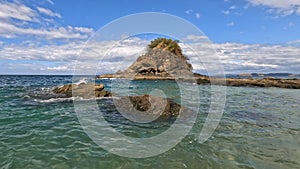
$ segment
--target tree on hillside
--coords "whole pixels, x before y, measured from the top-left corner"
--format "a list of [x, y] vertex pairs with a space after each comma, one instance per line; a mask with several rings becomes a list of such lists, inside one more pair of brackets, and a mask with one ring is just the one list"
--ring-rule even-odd
[[161, 49], [166, 51], [170, 51], [171, 52], [177, 56], [181, 57], [188, 60], [188, 58], [182, 54], [182, 51], [179, 45], [178, 46], [179, 41], [178, 40], [174, 40], [165, 38], [158, 38], [151, 41], [151, 42], [148, 46], [149, 49]]

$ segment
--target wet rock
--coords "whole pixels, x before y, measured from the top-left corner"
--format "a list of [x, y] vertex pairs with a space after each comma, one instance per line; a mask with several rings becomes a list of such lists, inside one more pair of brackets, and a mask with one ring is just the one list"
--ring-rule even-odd
[[169, 99], [161, 98], [162, 97], [157, 97], [146, 94], [147, 95], [135, 96], [129, 96], [129, 104], [126, 99], [121, 97], [121, 98], [115, 101], [116, 105], [120, 111], [124, 112], [128, 112], [134, 115], [141, 114], [155, 115], [159, 115], [159, 119], [174, 119], [182, 112], [186, 113], [187, 112], [188, 112], [186, 108], [180, 105]]
[[104, 88], [105, 87], [104, 84], [95, 84], [97, 85], [91, 84], [78, 84], [80, 85], [74, 84], [69, 84], [58, 87], [57, 87], [52, 90], [53, 92], [54, 93], [60, 95], [60, 97], [72, 97], [74, 94], [74, 97], [92, 98], [95, 97], [110, 97], [111, 95], [112, 94], [108, 91], [105, 91]]

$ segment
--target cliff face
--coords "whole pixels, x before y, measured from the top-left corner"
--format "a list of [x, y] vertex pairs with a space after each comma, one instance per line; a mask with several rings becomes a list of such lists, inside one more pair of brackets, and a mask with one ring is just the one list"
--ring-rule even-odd
[[146, 78], [148, 77], [175, 78], [175, 77], [182, 78], [190, 74], [192, 74], [192, 68], [191, 64], [188, 63], [187, 60], [172, 53], [170, 51], [158, 49], [150, 49], [145, 55], [141, 56], [128, 68], [123, 72], [119, 73], [120, 74], [124, 74], [138, 76], [136, 77], [142, 76]]
[[188, 59], [182, 54], [181, 49], [177, 43], [177, 42], [170, 39], [160, 38], [151, 42], [151, 43], [148, 47], [147, 53], [137, 58], [137, 60], [130, 66], [126, 70], [117, 72], [117, 73], [109, 75], [103, 75], [99, 78], [124, 78], [145, 79], [173, 79], [180, 78], [184, 79], [193, 75], [192, 70], [193, 70], [192, 65], [188, 63]]

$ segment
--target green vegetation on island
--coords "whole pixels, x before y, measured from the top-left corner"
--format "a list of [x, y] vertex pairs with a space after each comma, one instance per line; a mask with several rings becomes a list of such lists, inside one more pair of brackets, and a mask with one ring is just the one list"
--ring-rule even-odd
[[164, 51], [169, 51], [177, 56], [181, 57], [188, 60], [188, 58], [187, 57], [183, 55], [181, 48], [178, 43], [179, 43], [179, 40], [175, 40], [164, 38], [156, 38], [158, 39], [155, 39], [148, 45], [148, 49], [162, 49]]

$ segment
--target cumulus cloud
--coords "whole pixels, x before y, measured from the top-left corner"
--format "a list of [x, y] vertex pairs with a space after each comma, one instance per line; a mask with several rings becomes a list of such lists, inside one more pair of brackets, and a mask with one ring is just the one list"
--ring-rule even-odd
[[287, 42], [288, 45], [297, 45], [298, 44], [299, 45], [300, 44], [300, 40], [297, 40], [293, 41]]
[[185, 43], [190, 42], [195, 42], [208, 41], [209, 40], [207, 36], [201, 35], [203, 36], [197, 35], [189, 35], [187, 36], [183, 39], [182, 39]]
[[[90, 36], [93, 31], [92, 28], [79, 27], [65, 26], [60, 26], [56, 23], [54, 19], [61, 18], [61, 15], [52, 11], [49, 9], [41, 7], [31, 8], [30, 7], [18, 2], [0, 2], [0, 37], [4, 38], [33, 37], [38, 37], [48, 39], [86, 39]], [[47, 15], [47, 18], [42, 17]], [[43, 25], [47, 25], [46, 27]]]
[[29, 7], [24, 5], [25, 4], [15, 3], [5, 2], [1, 2], [0, 5], [0, 19], [4, 20], [8, 20], [15, 19], [25, 21], [37, 22], [39, 20], [38, 17], [37, 13]]
[[26, 28], [20, 27], [13, 24], [2, 22], [0, 24], [0, 37], [9, 38], [16, 38], [22, 35], [23, 36], [36, 36], [47, 39], [87, 39], [90, 35], [86, 33], [90, 33], [93, 32], [92, 29], [88, 28], [83, 29], [79, 29], [76, 27], [66, 26], [68, 27], [60, 27], [40, 28], [41, 29]]
[[251, 44], [253, 45], [245, 44], [228, 43], [226, 44], [214, 44], [214, 45], [221, 60], [224, 65], [226, 71], [232, 73], [257, 72], [263, 73], [268, 72], [287, 72], [300, 73], [298, 68], [300, 67], [300, 61], [299, 57], [300, 49], [299, 47], [292, 46], [276, 45], [271, 45]]
[[61, 18], [61, 15], [58, 13], [56, 13], [52, 11], [49, 9], [44, 8], [40, 7], [37, 7], [37, 10], [41, 13], [47, 15], [51, 17], [56, 17]]
[[[86, 72], [95, 72], [99, 63], [102, 72], [110, 72], [113, 70], [125, 69], [127, 67], [139, 56], [145, 53], [146, 47], [149, 41], [144, 40], [137, 38], [132, 38], [130, 39], [126, 39], [122, 41], [103, 41], [99, 42], [95, 41], [91, 41], [88, 43], [83, 42], [79, 42], [67, 43], [59, 45], [55, 44], [49, 45], [44, 45], [40, 46], [33, 43], [24, 44], [22, 45], [16, 44], [4, 45], [0, 51], [0, 60], [8, 60], [9, 62], [13, 62], [21, 60], [23, 61], [48, 63], [51, 66], [43, 66], [39, 69], [44, 72], [46, 71], [54, 73], [57, 72], [65, 71], [71, 74], [74, 66], [74, 61], [78, 67], [78, 71], [83, 71], [82, 75]], [[58, 63], [54, 65], [51, 63]]]
[[256, 6], [264, 6], [270, 8], [266, 11], [270, 12], [275, 13], [286, 16], [287, 15], [295, 14], [300, 15], [300, 1], [298, 0], [248, 0], [249, 3]]

